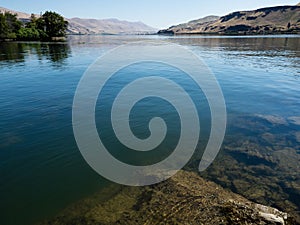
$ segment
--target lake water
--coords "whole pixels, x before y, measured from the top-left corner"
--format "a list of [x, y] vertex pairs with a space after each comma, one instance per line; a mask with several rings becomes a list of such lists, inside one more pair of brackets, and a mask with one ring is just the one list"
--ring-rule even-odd
[[[81, 156], [75, 141], [72, 128], [72, 106], [74, 94], [78, 83], [85, 70], [100, 56], [117, 46], [134, 41], [149, 40], [161, 40], [181, 45], [189, 49], [204, 60], [216, 77], [222, 89], [226, 103], [228, 120], [226, 136], [217, 160], [205, 171], [201, 175], [254, 201], [273, 206], [300, 217], [300, 54], [300, 36], [245, 36], [241, 37], [205, 36], [70, 36], [67, 43], [0, 43], [0, 200], [0, 223], [4, 225], [32, 224], [55, 215], [70, 204], [88, 196], [111, 183], [91, 169]], [[172, 131], [166, 137], [169, 141], [162, 143], [160, 154], [155, 153], [135, 156], [127, 153], [112, 133], [105, 116], [111, 100], [122, 85], [140, 76], [155, 72], [177, 81], [193, 95], [199, 92], [186, 76], [173, 68], [156, 63], [136, 64], [120, 72], [119, 79], [109, 84], [104, 93], [105, 105], [97, 104], [96, 111], [97, 126], [106, 127], [105, 132], [101, 134], [106, 144], [112, 147], [112, 153], [116, 157], [133, 164], [149, 164], [162, 159], [171, 153], [169, 148], [175, 145], [179, 135], [175, 121], [179, 119], [171, 105], [159, 99], [146, 99], [133, 110], [135, 120], [131, 124], [137, 136], [144, 138], [148, 136], [147, 123], [152, 116], [163, 116]], [[206, 142], [210, 124], [209, 108], [203, 94], [195, 95], [203, 103], [200, 112], [202, 142], [198, 146], [199, 153]], [[196, 169], [200, 159], [196, 154], [185, 169]]]

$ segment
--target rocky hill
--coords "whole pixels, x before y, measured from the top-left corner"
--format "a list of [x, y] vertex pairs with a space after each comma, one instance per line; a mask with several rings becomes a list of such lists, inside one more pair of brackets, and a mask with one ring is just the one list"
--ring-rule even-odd
[[163, 30], [161, 30], [157, 33], [162, 34], [172, 34], [179, 33], [183, 31], [185, 31], [185, 33], [192, 30], [196, 27], [199, 27], [204, 26], [209, 23], [215, 21], [219, 19], [219, 18], [220, 17], [211, 15], [212, 16], [206, 16], [206, 17], [195, 20], [190, 21], [186, 23], [181, 24], [172, 26], [170, 28]]
[[180, 24], [158, 32], [160, 34], [270, 34], [293, 33], [300, 33], [300, 4], [293, 6], [282, 6], [263, 8], [251, 11], [237, 11], [213, 20], [214, 16], [211, 21], [197, 22], [191, 21], [185, 24]]
[[[151, 33], [155, 33], [157, 30], [141, 22], [135, 22], [123, 21], [116, 19], [92, 19], [70, 18], [72, 19], [65, 18], [69, 23], [67, 31], [68, 34], [130, 34]], [[31, 14], [20, 12], [5, 8], [0, 7], [0, 12], [5, 12], [7, 11], [17, 15], [18, 19], [25, 23], [30, 21]], [[39, 15], [35, 14], [36, 17], [39, 17]]]

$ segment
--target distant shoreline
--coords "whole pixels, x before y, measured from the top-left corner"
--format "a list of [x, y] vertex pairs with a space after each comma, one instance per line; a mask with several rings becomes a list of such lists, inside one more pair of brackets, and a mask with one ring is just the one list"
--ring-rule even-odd
[[155, 33], [153, 34], [109, 34], [111, 35], [105, 34], [67, 34], [64, 40], [44, 40], [46, 41], [40, 40], [31, 40], [33, 41], [7, 39], [5, 40], [0, 40], [0, 44], [3, 43], [32, 43], [53, 44], [68, 44], [69, 42], [69, 37], [76, 36], [104, 36], [102, 37], [117, 36], [159, 36], [164, 37], [162, 36], [169, 37], [192, 37], [197, 38], [195, 37], [204, 38], [281, 38], [285, 37], [292, 38], [300, 38], [300, 33], [294, 34], [289, 33], [283, 34], [242, 34], [244, 35], [238, 34], [205, 34], [201, 33], [189, 34], [175, 34], [171, 35], [165, 34], [159, 34]]
[[300, 32], [283, 32], [265, 33], [217, 33], [205, 33], [201, 32], [197, 33], [198, 32], [192, 33], [168, 33], [170, 32], [163, 33], [165, 32], [159, 33], [158, 31], [157, 35], [168, 36], [192, 36], [196, 35], [211, 36], [261, 36], [284, 35], [300, 35]]

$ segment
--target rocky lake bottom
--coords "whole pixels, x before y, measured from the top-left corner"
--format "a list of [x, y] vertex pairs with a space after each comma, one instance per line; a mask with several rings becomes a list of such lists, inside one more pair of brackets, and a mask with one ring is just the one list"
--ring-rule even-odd
[[[300, 223], [299, 213], [300, 209], [299, 201], [300, 197], [300, 141], [299, 137], [300, 117], [291, 117], [287, 119], [278, 116], [257, 114], [229, 118], [231, 126], [226, 136], [222, 150], [216, 160], [206, 171], [199, 173], [194, 165], [198, 164], [199, 160], [193, 158], [183, 171], [179, 171], [175, 176], [159, 184], [146, 187], [128, 187], [120, 185], [113, 185], [87, 198], [72, 204], [54, 218], [45, 221], [41, 224], [182, 224], [296, 224]], [[275, 215], [269, 218], [264, 218], [264, 213]], [[251, 136], [246, 134], [251, 132]]]

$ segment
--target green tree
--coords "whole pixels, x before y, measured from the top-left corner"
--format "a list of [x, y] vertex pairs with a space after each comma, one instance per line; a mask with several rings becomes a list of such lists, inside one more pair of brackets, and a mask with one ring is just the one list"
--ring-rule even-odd
[[3, 39], [7, 37], [8, 33], [8, 25], [6, 21], [5, 16], [4, 14], [0, 13], [0, 38]]
[[17, 33], [17, 38], [20, 40], [29, 40], [27, 41], [39, 40], [40, 38], [40, 31], [34, 27], [23, 27], [19, 29]]
[[46, 11], [40, 18], [36, 20], [36, 24], [38, 29], [42, 31], [44, 31], [48, 38], [55, 37], [63, 37], [66, 35], [66, 31], [68, 24], [68, 22], [64, 20], [64, 18], [56, 12]]
[[5, 16], [6, 20], [7, 23], [9, 28], [9, 32], [14, 33], [18, 31], [21, 27], [22, 25], [21, 20], [20, 22], [17, 18], [17, 14], [13, 14], [9, 12], [5, 12]]
[[0, 12], [0, 39], [8, 39], [31, 40], [47, 40], [53, 37], [63, 37], [66, 35], [66, 31], [68, 24], [68, 22], [64, 20], [62, 16], [57, 13], [46, 11], [40, 18], [36, 18], [34, 14], [31, 15], [31, 21], [26, 24], [22, 24], [18, 19], [16, 14], [12, 14], [9, 12], [3, 12], [5, 13]]
[[33, 14], [31, 14], [30, 21], [31, 22], [26, 23], [25, 27], [28, 28], [37, 28], [37, 24], [36, 23], [37, 19], [35, 15]]
[[16, 34], [20, 28], [21, 28], [22, 24], [17, 18], [17, 15], [9, 12], [1, 13], [0, 11], [0, 38], [3, 39], [7, 38], [11, 39], [15, 39], [16, 38]]

